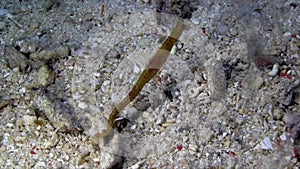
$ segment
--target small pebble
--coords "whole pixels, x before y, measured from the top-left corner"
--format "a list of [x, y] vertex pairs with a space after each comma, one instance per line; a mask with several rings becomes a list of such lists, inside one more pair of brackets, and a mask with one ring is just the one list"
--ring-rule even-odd
[[6, 126], [6, 127], [11, 128], [15, 125], [11, 123], [7, 123]]
[[286, 39], [287, 41], [291, 40], [291, 34], [292, 36], [291, 32], [285, 32], [283, 35], [285, 40]]
[[69, 155], [66, 155], [65, 158], [66, 161], [69, 161], [70, 157]]
[[54, 157], [54, 154], [53, 153], [49, 153], [49, 157], [52, 158]]
[[191, 21], [192, 23], [196, 25], [200, 24], [200, 19], [196, 18], [192, 18]]
[[160, 116], [159, 116], [156, 121], [156, 124], [159, 124], [157, 125], [162, 124], [163, 120], [164, 119]]
[[6, 26], [6, 22], [4, 22], [0, 21], [0, 30], [4, 29]]
[[163, 127], [167, 127], [173, 125], [173, 123], [169, 122], [165, 122], [167, 123], [163, 123], [162, 126]]
[[23, 94], [26, 93], [26, 88], [25, 87], [21, 87], [23, 88], [19, 89], [19, 93]]
[[286, 133], [282, 133], [284, 134], [280, 135], [280, 139], [283, 141], [286, 141], [287, 139]]
[[254, 82], [254, 84], [253, 84], [256, 89], [258, 89], [263, 85], [264, 81], [264, 80], [261, 76], [257, 76]]
[[275, 110], [274, 108], [273, 115], [275, 119], [282, 119], [283, 115], [284, 115], [282, 111], [280, 109], [276, 108]]
[[45, 65], [43, 66], [36, 72], [35, 73], [34, 81], [32, 83], [30, 87], [44, 87], [49, 85], [53, 83], [54, 81], [55, 75], [53, 71], [48, 68], [49, 67]]
[[140, 72], [140, 69], [135, 63], [134, 65], [133, 72], [137, 74], [141, 73]]
[[68, 67], [73, 67], [75, 64], [76, 63], [76, 59], [71, 59], [67, 61], [66, 60], [65, 65]]
[[5, 145], [3, 145], [0, 147], [0, 151], [3, 153], [7, 150]]
[[36, 128], [37, 132], [38, 131], [42, 128], [41, 127], [39, 124]]
[[45, 150], [46, 149], [54, 146], [54, 143], [50, 141], [48, 141], [44, 143]]
[[83, 102], [79, 102], [78, 107], [81, 109], [85, 109], [89, 106], [87, 104]]
[[298, 48], [297, 43], [295, 43], [291, 42], [290, 44], [290, 48], [292, 52], [296, 52], [299, 51], [299, 46]]
[[112, 82], [109, 80], [105, 80], [103, 83], [104, 86], [106, 86], [110, 84]]
[[297, 24], [300, 24], [300, 15], [298, 15], [298, 17], [296, 19]]

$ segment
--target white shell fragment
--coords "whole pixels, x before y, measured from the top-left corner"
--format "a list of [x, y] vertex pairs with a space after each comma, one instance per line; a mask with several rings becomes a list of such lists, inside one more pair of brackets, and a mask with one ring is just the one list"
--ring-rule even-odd
[[270, 137], [265, 137], [261, 143], [261, 149], [266, 150], [273, 150], [273, 147], [271, 143]]
[[201, 92], [205, 89], [205, 85], [203, 83], [202, 85], [194, 88], [192, 88], [188, 90], [189, 98], [194, 98], [198, 96], [200, 92]]
[[268, 74], [271, 76], [276, 76], [279, 70], [279, 64], [277, 63], [275, 63], [272, 68], [272, 69]]

